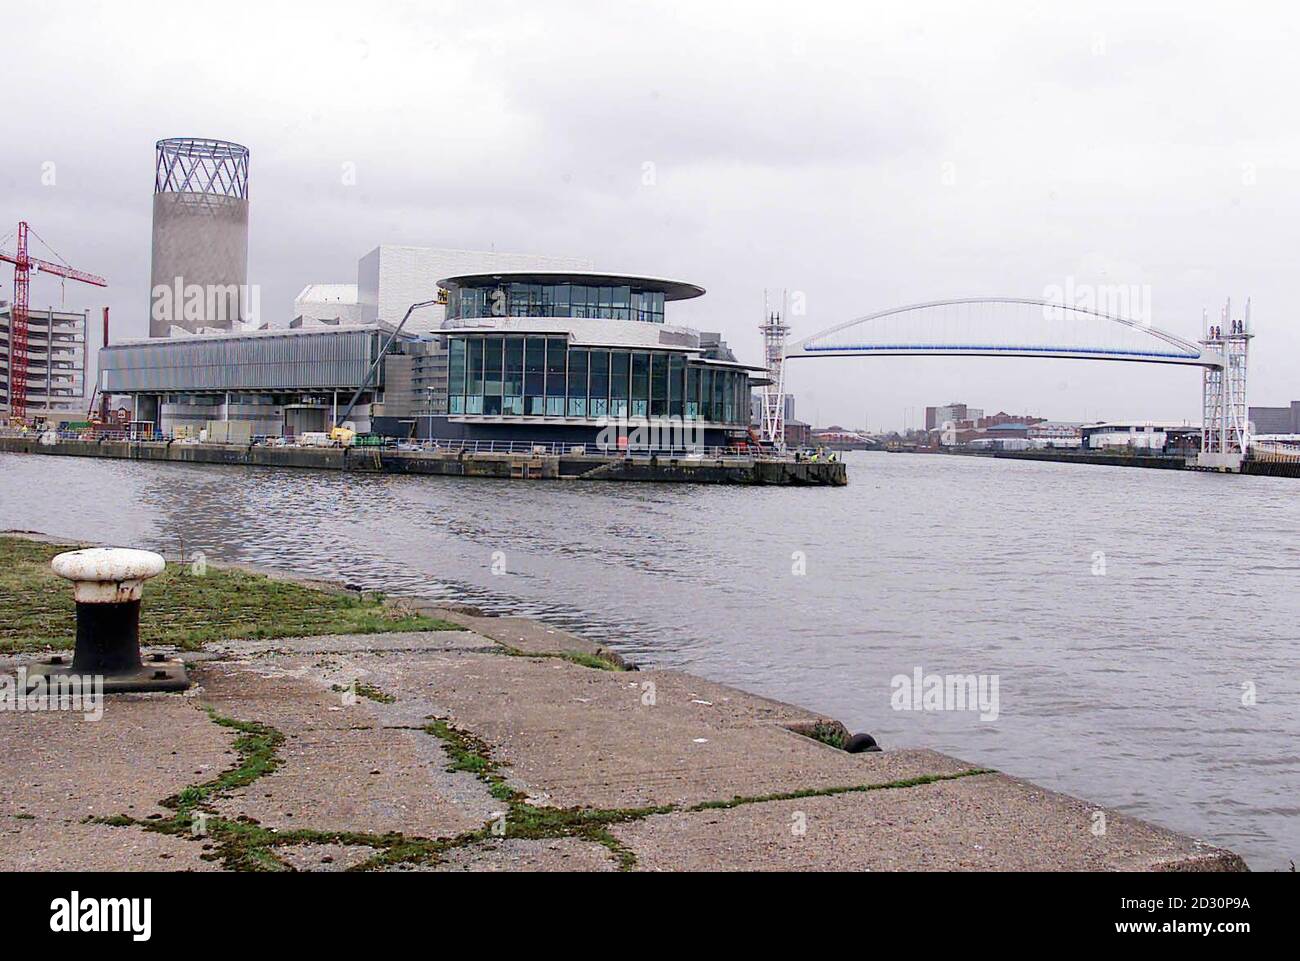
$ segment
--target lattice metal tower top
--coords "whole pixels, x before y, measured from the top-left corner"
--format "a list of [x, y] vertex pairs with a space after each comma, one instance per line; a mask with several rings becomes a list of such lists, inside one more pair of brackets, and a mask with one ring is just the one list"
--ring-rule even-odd
[[198, 138], [170, 138], [156, 142], [156, 164], [155, 193], [180, 193], [248, 199], [249, 149], [241, 145], [226, 141]]

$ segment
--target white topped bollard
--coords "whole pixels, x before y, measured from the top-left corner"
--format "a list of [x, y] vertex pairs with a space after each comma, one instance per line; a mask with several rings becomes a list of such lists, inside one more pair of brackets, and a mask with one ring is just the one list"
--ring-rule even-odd
[[190, 686], [182, 662], [155, 655], [146, 663], [142, 660], [139, 642], [140, 613], [144, 582], [166, 570], [164, 558], [154, 552], [126, 549], [92, 548], [58, 554], [51, 563], [54, 573], [73, 582], [77, 622], [75, 649], [70, 667], [60, 655], [30, 670], [29, 674], [55, 675], [102, 676], [105, 692], [182, 690]]

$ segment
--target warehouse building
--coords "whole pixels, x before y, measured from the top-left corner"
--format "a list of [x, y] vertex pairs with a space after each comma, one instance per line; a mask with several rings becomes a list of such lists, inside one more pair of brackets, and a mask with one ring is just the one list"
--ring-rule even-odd
[[1300, 401], [1292, 401], [1288, 407], [1249, 407], [1248, 419], [1252, 426], [1252, 433], [1260, 435], [1300, 435]]
[[[392, 330], [388, 325], [370, 324], [318, 329], [273, 329], [230, 333], [185, 335], [125, 341], [103, 348], [100, 353], [101, 390], [131, 396], [135, 419], [168, 436], [195, 434], [217, 423], [245, 424], [249, 436], [291, 436], [328, 430], [364, 379]], [[386, 365], [380, 363], [374, 384], [363, 394], [349, 419], [361, 433], [371, 430], [372, 407], [384, 397]], [[415, 338], [405, 336], [393, 345], [398, 351]]]

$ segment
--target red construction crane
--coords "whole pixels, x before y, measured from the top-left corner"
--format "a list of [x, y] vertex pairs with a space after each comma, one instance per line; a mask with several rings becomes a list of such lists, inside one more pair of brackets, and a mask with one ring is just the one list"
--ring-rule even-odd
[[27, 241], [29, 228], [27, 222], [20, 222], [18, 226], [16, 255], [0, 250], [0, 260], [15, 264], [14, 283], [14, 296], [11, 310], [10, 341], [9, 400], [11, 420], [25, 421], [28, 356], [28, 317], [30, 272], [40, 271], [105, 288], [108, 284], [104, 278], [60, 264], [29, 256]]

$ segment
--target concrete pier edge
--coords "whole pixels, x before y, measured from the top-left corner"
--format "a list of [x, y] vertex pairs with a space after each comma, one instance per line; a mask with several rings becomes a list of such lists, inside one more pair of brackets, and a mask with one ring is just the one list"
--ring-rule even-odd
[[[630, 665], [607, 646], [530, 618], [490, 615], [464, 604], [394, 595], [386, 600], [461, 625], [465, 631], [223, 642], [184, 656], [193, 663], [199, 687], [188, 695], [124, 695], [129, 711], [174, 716], [165, 701], [199, 706], [254, 727], [285, 731], [290, 782], [267, 781], [269, 807], [260, 791], [216, 801], [217, 814], [301, 829], [306, 823], [337, 832], [354, 810], [347, 798], [321, 797], [322, 785], [307, 787], [340, 764], [372, 768], [371, 775], [413, 750], [426, 764], [428, 745], [400, 733], [417, 729], [435, 701], [437, 714], [505, 766], [500, 769], [529, 811], [554, 807], [613, 819], [600, 841], [613, 854], [598, 856], [587, 851], [592, 839], [583, 834], [487, 839], [463, 850], [458, 841], [438, 854], [439, 869], [610, 870], [611, 864], [652, 870], [786, 869], [1247, 871], [1244, 860], [1229, 851], [1108, 810], [1109, 836], [1099, 838], [1090, 828], [1098, 806], [925, 749], [851, 755], [813, 737], [821, 729], [847, 730], [835, 719], [677, 671]], [[322, 706], [343, 677], [359, 675], [394, 693], [394, 703], [363, 704], [373, 728], [394, 733], [403, 744], [387, 747], [345, 729]], [[383, 868], [382, 859], [364, 846], [370, 840], [284, 851], [286, 862], [300, 870], [338, 863]], [[0, 791], [0, 821], [23, 817], [15, 830], [29, 843], [84, 844], [92, 824], [83, 820], [75, 838], [39, 824], [31, 805]], [[454, 842], [489, 808], [467, 817], [459, 801], [433, 818], [419, 833], [435, 842], [448, 823], [458, 825]], [[127, 823], [103, 795], [113, 796], [135, 769], [114, 765], [99, 797], [104, 824]], [[253, 565], [225, 565], [332, 592], [349, 592], [344, 584]], [[191, 868], [193, 853], [162, 838], [145, 845], [146, 855], [182, 862], [158, 867]], [[637, 714], [634, 696], [642, 683], [660, 688], [662, 702], [653, 715]], [[132, 869], [141, 855], [138, 844], [119, 856], [102, 852], [94, 863], [111, 869]], [[812, 841], [790, 843], [785, 825], [811, 818], [818, 828]], [[177, 734], [211, 755], [218, 744], [203, 731]], [[381, 789], [409, 799], [410, 773], [386, 775], [403, 783]], [[75, 742], [61, 735], [45, 745], [45, 761]], [[39, 532], [0, 531], [56, 545], [68, 542]], [[326, 778], [325, 794], [346, 790]], [[0, 671], [27, 659], [4, 657]], [[329, 848], [320, 865], [303, 862]], [[382, 818], [371, 829], [396, 827]], [[149, 808], [143, 793], [133, 807]], [[421, 869], [404, 861], [389, 867]]]
[[847, 485], [847, 472], [843, 461], [761, 460], [738, 456], [706, 457], [663, 456], [630, 458], [600, 454], [537, 454], [449, 450], [444, 452], [395, 450], [372, 447], [326, 448], [178, 443], [173, 441], [62, 440], [43, 445], [37, 435], [24, 437], [0, 436], [0, 452], [160, 462], [330, 470], [361, 473], [494, 478], [528, 480], [630, 481], [640, 482], [839, 487]]

